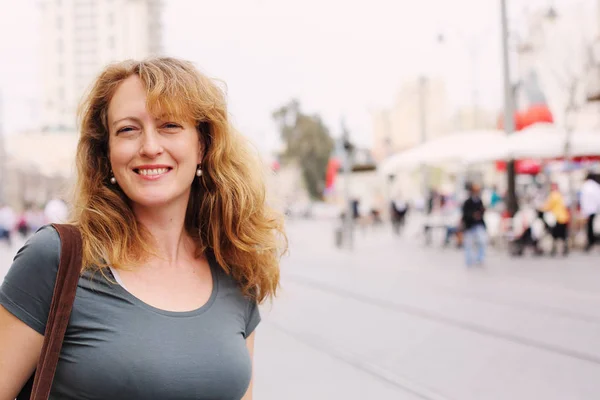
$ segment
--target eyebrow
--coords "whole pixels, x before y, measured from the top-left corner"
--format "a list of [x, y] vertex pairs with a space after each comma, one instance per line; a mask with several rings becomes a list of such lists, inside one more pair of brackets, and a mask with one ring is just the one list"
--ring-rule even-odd
[[[129, 120], [133, 121], [137, 123], [141, 123], [141, 119], [134, 117], [125, 117], [117, 120], [112, 123], [113, 128], [119, 123], [124, 121]], [[155, 121], [167, 121], [173, 118], [174, 117], [164, 114], [159, 117], [154, 118]]]
[[112, 124], [113, 128], [119, 123], [124, 121], [129, 120], [139, 123], [141, 121], [137, 118], [133, 117], [127, 117], [116, 120]]

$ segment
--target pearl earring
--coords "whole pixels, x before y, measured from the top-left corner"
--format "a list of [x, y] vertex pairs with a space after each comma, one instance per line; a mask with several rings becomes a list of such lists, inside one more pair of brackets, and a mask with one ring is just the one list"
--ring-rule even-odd
[[196, 172], [196, 176], [199, 177], [201, 177], [203, 174], [203, 172], [200, 166], [199, 165]]
[[110, 183], [113, 184], [113, 185], [117, 183], [116, 179], [113, 175], [110, 179]]

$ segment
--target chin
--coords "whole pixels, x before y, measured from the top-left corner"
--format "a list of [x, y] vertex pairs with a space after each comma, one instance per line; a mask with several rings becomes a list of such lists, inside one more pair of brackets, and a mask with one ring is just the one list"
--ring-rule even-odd
[[146, 208], [151, 208], [165, 206], [184, 200], [184, 194], [174, 194], [163, 191], [141, 191], [134, 194], [129, 197], [132, 202], [137, 205]]

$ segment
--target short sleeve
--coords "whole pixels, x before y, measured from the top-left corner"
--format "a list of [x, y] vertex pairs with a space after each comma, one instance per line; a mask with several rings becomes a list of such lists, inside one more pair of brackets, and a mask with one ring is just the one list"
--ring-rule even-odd
[[261, 318], [259, 308], [256, 301], [250, 301], [248, 307], [248, 311], [246, 317], [246, 322], [245, 333], [244, 338], [248, 338], [254, 331], [260, 322]]
[[47, 321], [59, 264], [61, 243], [58, 233], [52, 226], [46, 226], [36, 232], [17, 253], [9, 270], [0, 288], [0, 304], [19, 319], [36, 331], [43, 335]]

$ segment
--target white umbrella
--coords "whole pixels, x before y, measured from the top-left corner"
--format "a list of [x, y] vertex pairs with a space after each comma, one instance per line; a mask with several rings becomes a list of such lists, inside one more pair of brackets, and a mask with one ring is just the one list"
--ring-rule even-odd
[[572, 133], [570, 150], [569, 152], [571, 156], [596, 156], [600, 155], [600, 132], [592, 132], [576, 131]]
[[551, 124], [535, 124], [518, 132], [511, 134], [508, 139], [508, 147], [509, 155], [515, 159], [532, 158], [541, 159], [562, 157], [565, 153], [565, 146], [567, 137], [566, 132]]
[[445, 134], [413, 148], [396, 154], [383, 161], [379, 168], [382, 173], [393, 173], [402, 169], [413, 169], [423, 165], [433, 165], [453, 163], [461, 164], [474, 162], [493, 161], [505, 155], [506, 151], [506, 138], [503, 131], [497, 130], [478, 130], [474, 131], [464, 131]]
[[508, 139], [509, 154], [515, 159], [529, 158], [544, 159], [560, 158], [566, 155], [566, 145], [568, 140], [570, 140], [570, 148], [568, 156], [587, 156], [600, 155], [600, 132], [573, 131], [570, 135], [563, 129], [551, 124], [543, 124], [539, 123], [531, 126], [511, 135]]

